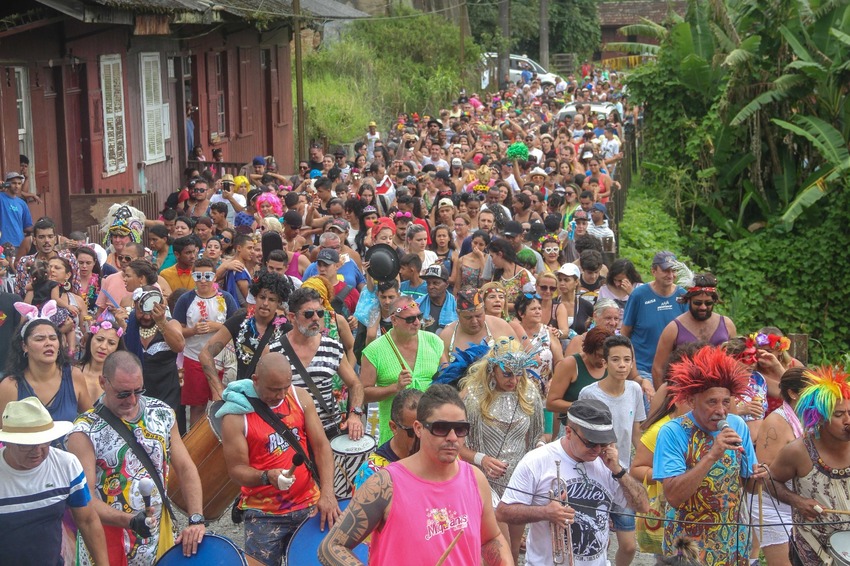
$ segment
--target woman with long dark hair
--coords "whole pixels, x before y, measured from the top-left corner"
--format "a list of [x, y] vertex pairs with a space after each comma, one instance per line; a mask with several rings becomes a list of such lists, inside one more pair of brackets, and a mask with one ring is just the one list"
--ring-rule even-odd
[[126, 349], [123, 339], [123, 330], [117, 323], [111, 313], [105, 311], [89, 328], [89, 333], [81, 360], [77, 366], [71, 370], [75, 381], [81, 376], [87, 387], [90, 399], [95, 402], [103, 392], [99, 382], [105, 360], [113, 352]]
[[148, 244], [152, 252], [153, 262], [159, 272], [174, 265], [177, 262], [171, 247], [172, 239], [167, 228], [163, 225], [156, 225], [148, 229]]
[[89, 316], [93, 315], [97, 309], [96, 300], [100, 292], [101, 282], [101, 267], [96, 254], [91, 248], [80, 246], [75, 251], [79, 270], [80, 294], [86, 303], [87, 311]]
[[526, 285], [535, 283], [535, 278], [529, 271], [518, 265], [516, 253], [511, 243], [502, 239], [496, 239], [490, 243], [490, 254], [495, 271], [493, 280], [500, 282], [505, 289], [509, 312], [514, 312], [514, 304]]
[[606, 283], [598, 290], [598, 297], [612, 299], [623, 309], [629, 297], [634, 289], [643, 283], [640, 275], [631, 260], [621, 258], [614, 261], [610, 267], [606, 279]]
[[[8, 402], [36, 396], [49, 411], [54, 421], [74, 421], [77, 415], [93, 407], [86, 384], [80, 375], [75, 379], [57, 327], [48, 318], [28, 318], [24, 315], [22, 323], [14, 335], [6, 367], [6, 376], [0, 384], [0, 415]], [[50, 306], [49, 302], [41, 311], [43, 316]], [[30, 305], [16, 303], [28, 309], [35, 309]]]

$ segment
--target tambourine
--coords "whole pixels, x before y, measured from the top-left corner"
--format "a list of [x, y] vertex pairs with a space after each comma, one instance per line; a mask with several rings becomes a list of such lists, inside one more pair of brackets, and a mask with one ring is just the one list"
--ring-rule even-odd
[[137, 304], [140, 310], [145, 313], [149, 313], [153, 311], [155, 305], [164, 302], [163, 296], [159, 290], [143, 291], [138, 289], [134, 294], [134, 300]]

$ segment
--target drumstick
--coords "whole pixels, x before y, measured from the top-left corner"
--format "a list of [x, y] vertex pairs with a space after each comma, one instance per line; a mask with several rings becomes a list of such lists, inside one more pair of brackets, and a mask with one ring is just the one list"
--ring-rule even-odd
[[347, 472], [339, 462], [335, 462], [336, 467], [342, 474], [352, 494], [355, 490], [355, 487]]
[[850, 515], [850, 510], [825, 509], [823, 509], [823, 513], [828, 514], [849, 515]]
[[405, 361], [394, 343], [391, 337], [388, 335], [389, 342], [393, 351], [397, 358], [403, 371], [407, 369]]
[[444, 563], [464, 532], [465, 529], [461, 529], [453, 539], [448, 547], [442, 555], [436, 564], [436, 566], [440, 566]]

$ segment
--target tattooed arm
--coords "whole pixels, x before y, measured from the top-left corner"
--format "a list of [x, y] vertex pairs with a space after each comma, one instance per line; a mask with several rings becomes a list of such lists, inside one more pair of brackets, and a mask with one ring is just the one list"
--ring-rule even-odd
[[627, 473], [617, 481], [623, 490], [627, 503], [627, 507], [638, 513], [647, 513], [650, 509], [647, 492], [642, 483], [634, 479], [630, 474]]
[[373, 531], [383, 523], [389, 511], [392, 500], [392, 482], [388, 472], [381, 470], [368, 479], [355, 493], [348, 507], [337, 521], [324, 539], [318, 551], [319, 562], [325, 566], [358, 566], [362, 564], [351, 551]]
[[226, 345], [232, 338], [230, 332], [226, 327], [222, 327], [209, 339], [202, 349], [199, 355], [199, 360], [209, 385], [212, 395], [212, 401], [221, 400], [223, 389], [223, 385], [218, 376], [218, 371], [215, 365], [214, 358], [223, 350]]
[[491, 489], [483, 473], [477, 468], [473, 468], [479, 491], [483, 504], [481, 526], [481, 538], [482, 544], [481, 548], [482, 564], [489, 566], [513, 566], [513, 560], [510, 547], [499, 529], [494, 510], [490, 503], [491, 497]]

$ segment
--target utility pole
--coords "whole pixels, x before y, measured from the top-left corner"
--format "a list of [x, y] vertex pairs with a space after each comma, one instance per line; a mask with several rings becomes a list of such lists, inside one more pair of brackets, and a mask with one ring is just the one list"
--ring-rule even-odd
[[539, 40], [540, 64], [548, 71], [550, 70], [549, 59], [549, 0], [540, 0], [540, 13]]
[[465, 0], [460, 6], [460, 49], [459, 53], [460, 63], [460, 83], [462, 88], [465, 88], [465, 50], [466, 28], [467, 5]]
[[498, 53], [499, 59], [497, 83], [497, 91], [501, 86], [503, 81], [509, 81], [510, 63], [510, 0], [500, 0], [499, 7], [499, 23], [501, 34], [501, 40]]
[[306, 159], [308, 154], [306, 143], [306, 126], [303, 91], [302, 50], [300, 0], [292, 0], [295, 49], [295, 68], [296, 90], [296, 113], [297, 135], [297, 148], [298, 159]]

